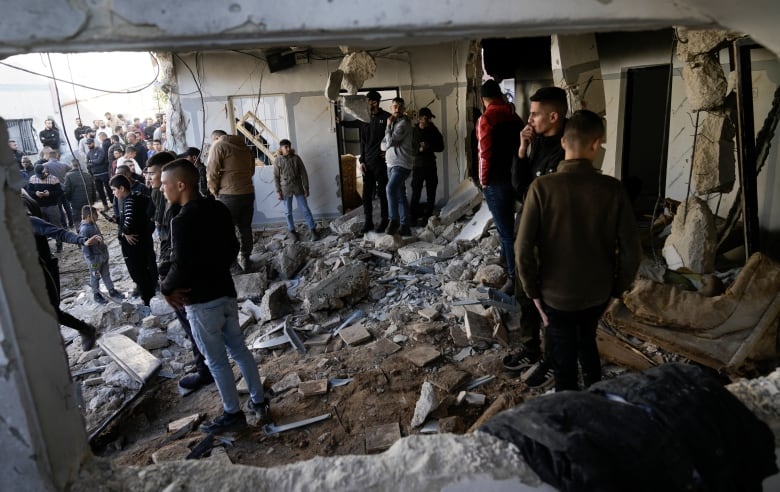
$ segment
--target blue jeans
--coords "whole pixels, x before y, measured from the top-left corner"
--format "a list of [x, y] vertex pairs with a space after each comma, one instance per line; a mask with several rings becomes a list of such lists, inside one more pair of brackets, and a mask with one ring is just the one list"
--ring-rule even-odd
[[205, 357], [206, 363], [214, 378], [223, 403], [223, 408], [226, 413], [235, 413], [241, 411], [238, 394], [232, 370], [227, 356], [229, 351], [230, 356], [238, 365], [242, 375], [247, 383], [252, 401], [258, 403], [264, 400], [263, 390], [256, 362], [246, 345], [238, 321], [237, 298], [222, 297], [217, 299], [203, 303], [187, 305], [185, 310], [192, 329], [192, 334], [198, 348]]
[[307, 224], [310, 230], [314, 230], [316, 226], [311, 212], [308, 206], [306, 196], [302, 194], [298, 195], [291, 195], [284, 196], [283, 200], [288, 230], [293, 231], [295, 230], [295, 226], [293, 218], [292, 200], [294, 196], [298, 206], [298, 209], [302, 211]]
[[511, 279], [515, 279], [515, 267], [516, 261], [513, 247], [514, 239], [513, 235], [514, 221], [514, 191], [510, 182], [505, 184], [484, 186], [483, 190], [484, 198], [493, 217], [499, 237], [502, 249], [502, 253], [506, 261], [507, 267], [507, 274]]
[[407, 209], [405, 181], [409, 176], [412, 170], [399, 166], [392, 166], [389, 171], [389, 178], [386, 190], [388, 200], [389, 216], [390, 220], [400, 221], [401, 224], [407, 224]]

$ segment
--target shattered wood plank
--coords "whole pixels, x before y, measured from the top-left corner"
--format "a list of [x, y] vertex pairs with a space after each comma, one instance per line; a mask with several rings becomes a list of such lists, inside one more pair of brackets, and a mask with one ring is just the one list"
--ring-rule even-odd
[[104, 351], [108, 355], [124, 370], [135, 380], [143, 385], [161, 368], [161, 361], [149, 352], [133, 341], [124, 335], [112, 334], [107, 334], [98, 339], [98, 344]]
[[654, 361], [646, 356], [639, 350], [600, 327], [597, 330], [596, 335], [598, 350], [601, 357], [612, 363], [639, 371], [643, 371], [656, 365]]

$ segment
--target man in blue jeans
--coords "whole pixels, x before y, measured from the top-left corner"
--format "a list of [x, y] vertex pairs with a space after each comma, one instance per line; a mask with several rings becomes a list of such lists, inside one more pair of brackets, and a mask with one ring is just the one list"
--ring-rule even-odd
[[510, 294], [514, 291], [515, 272], [514, 241], [514, 190], [512, 186], [512, 163], [520, 144], [519, 137], [523, 124], [521, 118], [515, 113], [514, 109], [505, 99], [497, 82], [491, 79], [485, 82], [481, 88], [481, 97], [485, 110], [477, 122], [476, 128], [478, 145], [479, 169], [479, 180], [483, 190], [484, 198], [493, 217], [500, 240], [502, 255], [506, 262], [506, 268], [508, 279], [500, 291]]
[[223, 403], [223, 414], [200, 427], [201, 431], [210, 433], [231, 432], [247, 427], [246, 418], [241, 408], [232, 369], [227, 357], [228, 353], [237, 364], [249, 388], [250, 398], [248, 408], [258, 416], [261, 422], [269, 419], [269, 407], [264, 395], [256, 363], [244, 340], [238, 321], [237, 295], [230, 271], [230, 267], [239, 250], [239, 244], [234, 232], [230, 212], [224, 204], [213, 199], [204, 199], [198, 191], [199, 173], [192, 163], [185, 159], [177, 159], [163, 167], [161, 188], [170, 204], [182, 206], [178, 215], [171, 220], [170, 229], [171, 246], [170, 267], [161, 284], [161, 291], [167, 302], [177, 309], [184, 308], [192, 329], [192, 335], [214, 378]]
[[392, 100], [391, 107], [392, 115], [388, 117], [385, 133], [380, 146], [385, 155], [389, 177], [386, 189], [387, 194], [390, 222], [385, 232], [392, 235], [398, 232], [403, 236], [412, 236], [407, 216], [407, 206], [405, 181], [411, 173], [414, 160], [414, 152], [412, 140], [413, 135], [411, 121], [404, 115], [405, 103], [403, 98], [397, 97]]

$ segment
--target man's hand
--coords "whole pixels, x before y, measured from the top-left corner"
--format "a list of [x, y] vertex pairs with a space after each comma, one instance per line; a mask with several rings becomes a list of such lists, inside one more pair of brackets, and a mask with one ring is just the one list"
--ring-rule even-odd
[[396, 119], [397, 119], [395, 115], [391, 114], [387, 119], [387, 127], [390, 127]]
[[188, 293], [192, 290], [188, 288], [186, 289], [179, 288], [174, 290], [170, 295], [164, 295], [166, 302], [173, 307], [177, 309], [181, 309], [185, 306], [188, 301]]
[[138, 243], [139, 239], [139, 235], [135, 234], [130, 234], [124, 233], [123, 235], [126, 240], [130, 245], [134, 245]]
[[542, 302], [540, 298], [534, 298], [533, 301], [540, 315], [543, 325], [543, 327], [547, 327], [549, 324], [549, 319], [542, 307]]
[[98, 235], [94, 235], [86, 240], [84, 244], [86, 246], [92, 246], [96, 244], [98, 244], [102, 242], [102, 238]]
[[530, 125], [526, 125], [523, 129], [520, 134], [520, 146], [518, 151], [518, 155], [521, 159], [526, 157], [527, 149], [532, 140], [534, 136], [534, 130]]
[[361, 162], [360, 165], [361, 175], [364, 176], [365, 176], [366, 172], [366, 164], [363, 162]]
[[283, 194], [280, 192], [277, 193], [278, 198], [280, 201], [283, 200]]

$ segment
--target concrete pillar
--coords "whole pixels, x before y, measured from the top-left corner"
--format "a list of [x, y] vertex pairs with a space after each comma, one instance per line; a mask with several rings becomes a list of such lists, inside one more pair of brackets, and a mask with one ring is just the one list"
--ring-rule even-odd
[[[90, 454], [75, 387], [70, 378], [68, 365], [54, 312], [49, 303], [29, 221], [19, 196], [20, 176], [8, 146], [0, 145], [0, 242], [3, 246], [0, 256], [0, 373], [0, 483], [0, 490], [61, 490], [76, 479], [81, 464]], [[5, 122], [0, 118], [0, 141], [5, 142], [9, 138]]]
[[155, 52], [154, 54], [159, 65], [160, 75], [159, 74], [160, 90], [167, 96], [168, 102], [168, 107], [166, 108], [167, 124], [166, 132], [167, 142], [167, 149], [174, 150], [177, 154], [185, 152], [188, 147], [186, 137], [187, 121], [182, 108], [174, 61], [172, 52]]
[[[551, 56], [554, 82], [556, 86], [565, 88], [569, 95], [569, 102], [570, 112], [582, 109], [589, 109], [605, 118], [606, 112], [606, 102], [601, 68], [595, 34], [553, 35], [551, 45]], [[600, 170], [604, 161], [602, 152], [593, 163], [596, 168]]]

